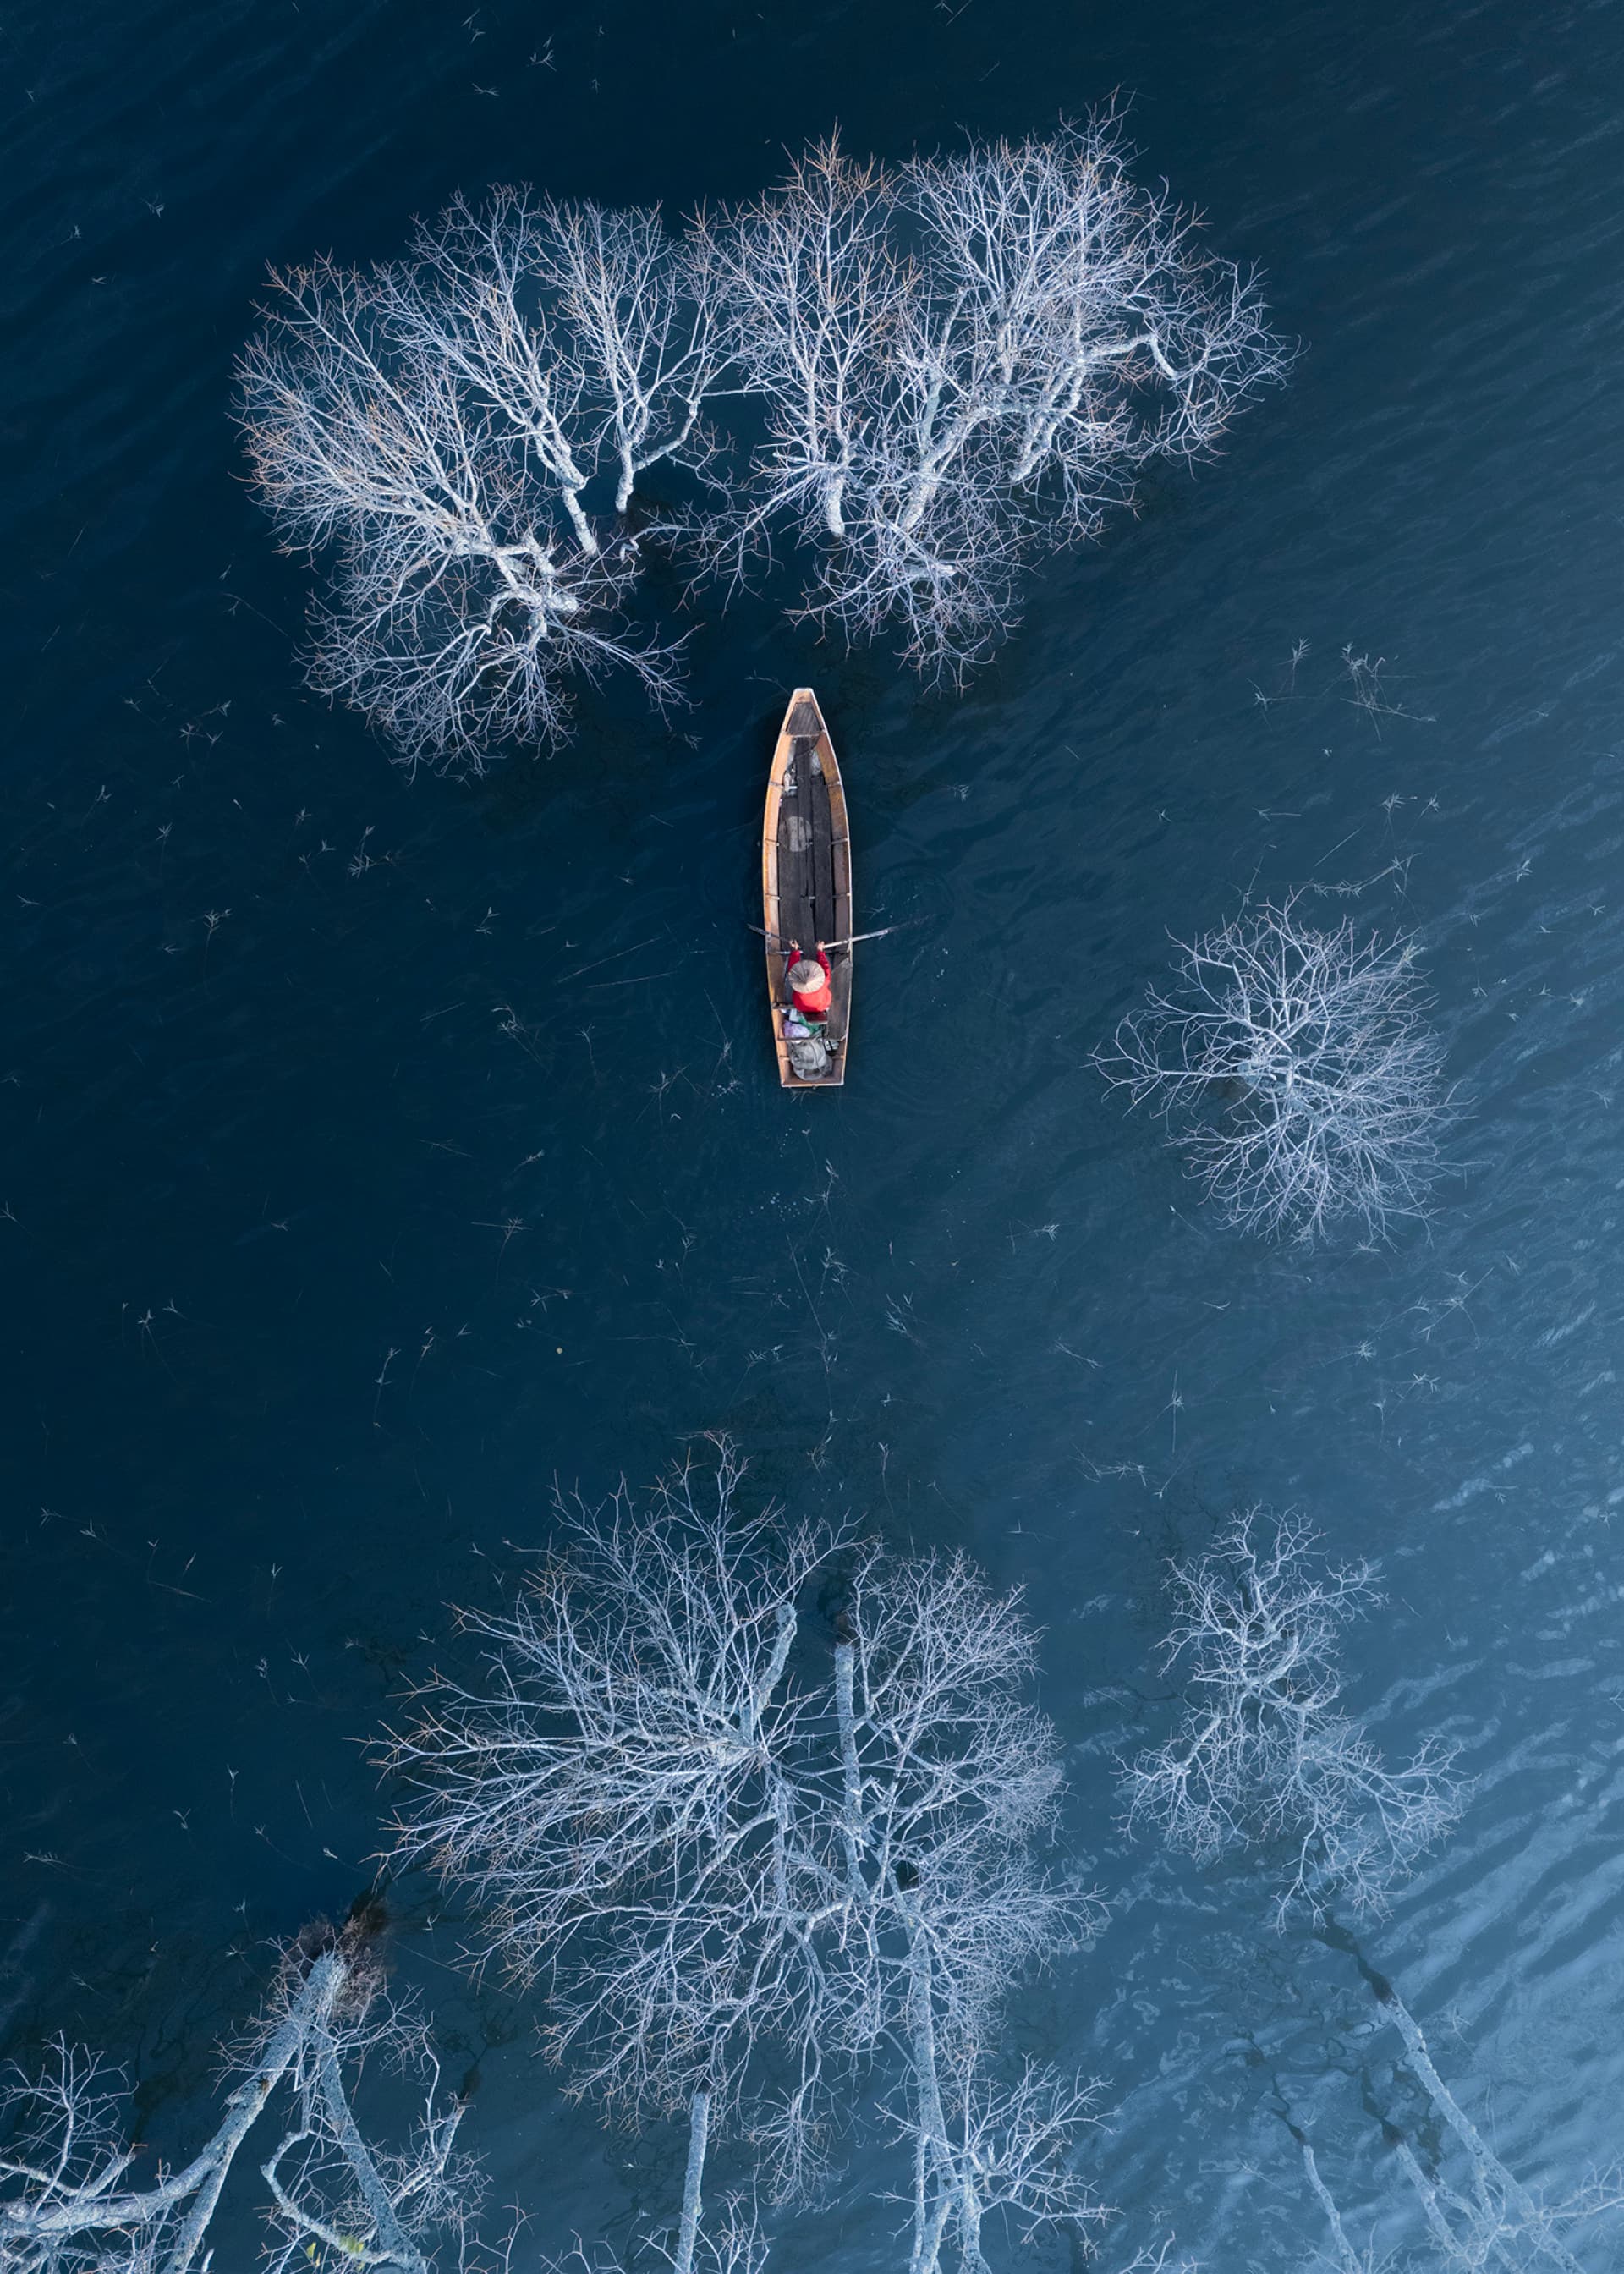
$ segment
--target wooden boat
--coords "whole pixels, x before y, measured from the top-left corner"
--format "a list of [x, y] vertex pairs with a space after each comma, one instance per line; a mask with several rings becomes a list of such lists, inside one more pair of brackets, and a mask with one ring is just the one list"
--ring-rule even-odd
[[766, 798], [763, 847], [763, 919], [775, 1048], [783, 1088], [797, 1090], [836, 1088], [844, 1082], [850, 1028], [853, 951], [849, 945], [831, 949], [831, 1000], [825, 1040], [831, 1058], [827, 1071], [808, 1080], [795, 1073], [784, 1026], [790, 997], [786, 983], [789, 943], [798, 940], [809, 953], [815, 942], [848, 942], [853, 931], [850, 844], [843, 786], [828, 729], [811, 689], [794, 689], [776, 743]]

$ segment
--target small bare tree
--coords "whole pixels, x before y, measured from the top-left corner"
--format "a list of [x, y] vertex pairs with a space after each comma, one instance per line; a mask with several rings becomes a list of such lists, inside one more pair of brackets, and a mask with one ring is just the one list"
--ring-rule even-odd
[[[129, 2178], [139, 2151], [126, 2138], [116, 2080], [97, 2058], [59, 2042], [44, 2075], [33, 2080], [16, 2071], [0, 2093], [0, 2263], [15, 2274], [183, 2274], [210, 2263], [209, 2234], [227, 2179], [244, 2142], [275, 2101], [275, 2144], [262, 2168], [269, 2195], [272, 2267], [347, 2264], [414, 2274], [497, 2263], [477, 2253], [470, 2223], [483, 2187], [477, 2166], [454, 2150], [462, 2104], [440, 2102], [438, 2070], [416, 2012], [387, 1997], [360, 1928], [312, 1929], [285, 1955], [278, 1986], [255, 2029], [233, 2054], [227, 2072], [237, 2076], [214, 2136], [185, 2164], [138, 2187]], [[415, 2137], [401, 2150], [380, 2150], [365, 2139], [354, 2114], [355, 2089], [368, 2058], [401, 2066], [422, 2077], [425, 2111]]]
[[[689, 2252], [688, 2263], [701, 2274], [762, 2274], [769, 2255], [769, 2244], [763, 2234], [754, 2202], [749, 2196], [730, 2195], [718, 2213], [709, 2218]], [[629, 2274], [625, 2260], [610, 2248], [601, 2244], [590, 2250], [579, 2239], [564, 2255], [551, 2255], [541, 2262], [547, 2274]], [[672, 2266], [679, 2263], [688, 2239], [680, 2234], [674, 2239], [655, 2231], [643, 2240], [649, 2251]]]
[[1423, 1216], [1449, 1098], [1441, 1087], [1441, 1045], [1423, 1022], [1425, 998], [1414, 968], [1414, 941], [1360, 936], [1350, 922], [1327, 934], [1305, 925], [1291, 901], [1255, 910], [1182, 947], [1174, 990], [1151, 992], [1147, 1007], [1121, 1021], [1111, 1046], [1094, 1060], [1109, 1082], [1163, 1116], [1193, 1175], [1235, 1226], [1311, 1241], [1339, 1220], [1354, 1218], [1367, 1239], [1382, 1238], [1393, 1216]]
[[951, 2067], [944, 2095], [919, 2090], [915, 2075], [891, 2111], [900, 2136], [912, 2142], [916, 2177], [909, 2274], [934, 2274], [950, 2248], [966, 2274], [987, 2274], [986, 2229], [994, 2218], [1013, 2223], [1026, 2243], [1045, 2228], [1065, 2228], [1086, 2252], [1091, 2232], [1111, 2217], [1072, 2165], [1078, 2135], [1093, 2116], [1098, 2089], [1029, 2063], [1012, 2082], [992, 2083], [980, 2076], [971, 2058]]
[[1172, 1847], [1204, 1859], [1253, 1840], [1280, 1843], [1287, 1860], [1276, 1923], [1299, 1905], [1317, 1917], [1336, 1894], [1357, 1910], [1383, 1909], [1388, 1886], [1453, 1825], [1469, 1789], [1450, 1773], [1456, 1748], [1430, 1738], [1409, 1765], [1390, 1769], [1358, 1725], [1337, 1709], [1342, 1686], [1337, 1663], [1341, 1631], [1350, 1618], [1380, 1600], [1370, 1564], [1328, 1565], [1315, 1553], [1319, 1537], [1295, 1515], [1273, 1521], [1255, 1509], [1238, 1517], [1207, 1554], [1172, 1569], [1177, 1619], [1164, 1645], [1164, 1664], [1183, 1670], [1190, 1700], [1177, 1734], [1162, 1746], [1143, 1754], [1125, 1773], [1130, 1823], [1154, 1826]]
[[766, 405], [769, 442], [756, 456], [752, 491], [710, 530], [711, 553], [738, 567], [780, 520], [793, 528], [818, 562], [802, 611], [858, 640], [898, 627], [911, 660], [931, 675], [956, 681], [982, 660], [1015, 620], [1018, 571], [1036, 552], [1097, 534], [1109, 507], [1130, 500], [1136, 474], [1151, 458], [1207, 454], [1243, 402], [1282, 373], [1287, 358], [1264, 322], [1255, 282], [1200, 248], [1191, 215], [1132, 182], [1116, 120], [1104, 115], [1083, 128], [914, 162], [893, 175], [851, 161], [833, 140], [813, 150], [780, 189], [741, 209], [715, 232], [745, 377]]

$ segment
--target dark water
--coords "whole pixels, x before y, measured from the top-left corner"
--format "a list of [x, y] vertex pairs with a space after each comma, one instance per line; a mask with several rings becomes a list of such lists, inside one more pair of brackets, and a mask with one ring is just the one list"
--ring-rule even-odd
[[[214, 2045], [252, 2000], [269, 1940], [365, 1883], [383, 1803], [357, 1743], [425, 1660], [450, 1600], [489, 1600], [517, 1548], [544, 1538], [553, 1476], [647, 1479], [686, 1435], [733, 1429], [766, 1486], [899, 1540], [968, 1544], [1004, 1582], [1026, 1581], [1046, 1629], [1047, 1700], [1072, 1749], [1071, 1835], [1116, 1901], [1099, 1949], [1019, 2010], [1011, 2037], [1108, 2079], [1091, 2150], [1121, 2253], [1172, 2227], [1209, 2267], [1288, 2267], [1323, 2239], [1275, 2113], [1280, 2088], [1310, 2118], [1358, 2234], [1402, 2203], [1372, 2114], [1397, 2052], [1350, 1962], [1264, 1926], [1260, 1880], [1248, 1869], [1199, 1873], [1125, 1845], [1115, 1828], [1114, 1758], [1167, 1728], [1154, 1650], [1162, 1563], [1238, 1501], [1297, 1502], [1334, 1542], [1385, 1560], [1387, 1606], [1358, 1631], [1353, 1690], [1394, 1746], [1456, 1736], [1481, 1782], [1461, 1830], [1366, 1945], [1430, 2026], [1448, 2074], [1531, 2181], [1566, 2193], [1622, 2147], [1620, 865], [1624, 862], [1624, 15], [1614, 5], [277, 5], [14, 9], [0, 23], [4, 61], [5, 1169], [4, 1655], [0, 1659], [0, 2036], [27, 2058], [58, 2027], [132, 2067], [150, 2137], [179, 2139]], [[267, 259], [394, 249], [450, 191], [525, 177], [561, 193], [681, 204], [751, 187], [837, 117], [855, 146], [898, 155], [965, 128], [1017, 132], [1125, 89], [1147, 162], [1208, 212], [1216, 243], [1263, 262], [1282, 326], [1309, 343], [1292, 386], [1197, 480], [1159, 480], [1106, 547], [1048, 572], [994, 671], [959, 703], [923, 698], [883, 653], [846, 659], [785, 631], [769, 606], [710, 611], [692, 640], [694, 706], [672, 734], [611, 698], [550, 763], [518, 762], [476, 789], [406, 784], [350, 719], [300, 694], [291, 654], [305, 577], [277, 558], [247, 496], [223, 412], [231, 359]], [[1419, 930], [1468, 1118], [1432, 1236], [1308, 1260], [1222, 1234], [1144, 1129], [1100, 1094], [1086, 1052], [1163, 962], [1168, 935], [1227, 913], [1247, 885], [1362, 888], [1326, 906]], [[866, 953], [842, 1097], [789, 1103], [772, 1082], [752, 914], [753, 840], [783, 690], [814, 679], [845, 760], [864, 917], [928, 920]], [[532, 2059], [532, 2016], [442, 1964], [452, 1939], [402, 1936], [402, 1969], [425, 1983], [455, 2058], [478, 2063], [477, 2141], [539, 2230], [624, 2237], [636, 2212], [669, 2204], [676, 2150], [567, 2112]], [[893, 2212], [853, 2202], [789, 2233], [783, 2264], [894, 2265]], [[1385, 657], [1383, 716], [1344, 700], [1340, 651]], [[1262, 708], [1297, 640], [1299, 701]]]

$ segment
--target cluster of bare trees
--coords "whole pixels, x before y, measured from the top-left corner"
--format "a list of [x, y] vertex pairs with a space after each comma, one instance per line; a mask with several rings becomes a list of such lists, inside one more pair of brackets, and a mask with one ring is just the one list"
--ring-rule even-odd
[[[872, 2105], [898, 2146], [909, 2274], [989, 2274], [995, 2235], [1061, 2230], [1086, 2254], [1106, 2213], [1076, 2166], [1093, 2087], [1000, 2050], [1001, 2014], [1016, 1978], [1094, 1935], [1100, 1903], [1044, 1859], [1062, 1785], [1056, 1733], [1030, 1701], [1034, 1638], [1015, 1594], [1000, 1595], [961, 1557], [891, 1554], [839, 1527], [746, 1510], [734, 1449], [724, 1440], [638, 1502], [623, 1490], [602, 1508], [560, 1502], [556, 1545], [508, 1609], [467, 1617], [477, 1665], [430, 1680], [383, 1751], [406, 1792], [395, 1849], [458, 1890], [477, 1928], [470, 1954], [546, 1996], [545, 2044], [576, 2094], [626, 2121], [682, 2115], [688, 2142], [681, 2203], [653, 2247], [679, 2274], [761, 2274], [768, 2255], [756, 2178], [778, 2201], [804, 2201], [823, 2186], [859, 2104]], [[1278, 1867], [1275, 1924], [1297, 1910], [1357, 1960], [1402, 2048], [1381, 2136], [1420, 2205], [1428, 2243], [1413, 2272], [1581, 2274], [1568, 2229], [1624, 2200], [1607, 2180], [1553, 2206], [1518, 2180], [1447, 2085], [1417, 2017], [1334, 1921], [1332, 1906], [1380, 1912], [1392, 1882], [1454, 1823], [1466, 1793], [1441, 1743], [1393, 1767], [1340, 1703], [1339, 1640], [1349, 1620], [1379, 1601], [1370, 1565], [1329, 1563], [1303, 1522], [1249, 1510], [1171, 1576], [1177, 1613], [1164, 1651], [1188, 1686], [1172, 1736], [1124, 1768], [1129, 1820], [1202, 1860], [1255, 1841]], [[196, 2154], [140, 2181], [115, 2083], [95, 2058], [59, 2043], [43, 2074], [0, 2086], [0, 2264], [31, 2274], [205, 2274], [222, 2196], [251, 2133], [257, 2135], [270, 2265], [504, 2274], [515, 2244], [479, 2239], [483, 2175], [457, 2146], [462, 2103], [445, 2100], [422, 2016], [385, 1990], [367, 1908], [341, 1931], [317, 1926], [289, 1949], [265, 2011], [230, 2054], [223, 2113]], [[1286, 2111], [1309, 2189], [1327, 2217], [1338, 2274], [1375, 2274], [1376, 2260], [1355, 2247], [1307, 2130]], [[382, 2064], [417, 2081], [422, 2112], [402, 2140], [360, 2106], [365, 2072]], [[712, 2141], [728, 2130], [749, 2142], [753, 2177], [718, 2200], [706, 2184]], [[619, 2274], [614, 2260], [583, 2246], [538, 2256], [548, 2274]]]
[[[986, 2274], [996, 2233], [1066, 2229], [1083, 2245], [1106, 2215], [1074, 2162], [1094, 2089], [999, 2048], [1000, 2014], [1017, 1976], [1090, 1939], [1103, 1916], [1097, 1900], [1044, 1859], [1062, 1787], [1056, 1733], [1030, 1701], [1035, 1639], [1016, 1594], [1000, 1595], [960, 1556], [891, 1555], [844, 1529], [742, 1508], [741, 1461], [723, 1440], [637, 1503], [624, 1490], [602, 1509], [560, 1503], [557, 1544], [508, 1609], [465, 1622], [480, 1651], [467, 1677], [434, 1676], [383, 1750], [405, 1789], [396, 1851], [457, 1888], [477, 1925], [470, 1955], [546, 1994], [546, 2050], [567, 2067], [569, 2090], [625, 2120], [684, 2115], [689, 2144], [680, 2210], [654, 2243], [678, 2274], [758, 2274], [767, 2255], [757, 2193], [801, 2202], [822, 2188], [860, 2101], [906, 2158], [897, 2172], [910, 2274]], [[137, 2155], [100, 2061], [61, 2044], [43, 2076], [16, 2076], [0, 2098], [0, 2263], [25, 2274], [204, 2274], [223, 2189], [249, 2134], [256, 2132], [273, 2266], [502, 2270], [514, 2247], [479, 2240], [480, 2171], [456, 2149], [462, 2103], [444, 2101], [421, 2017], [385, 1992], [367, 1909], [341, 1932], [317, 1927], [288, 1951], [266, 2013], [229, 2058], [233, 2082], [214, 2135], [188, 2162], [134, 2184]], [[380, 2145], [357, 2112], [364, 2071], [382, 2062], [420, 2079], [423, 2114], [404, 2142]], [[752, 2175], [744, 2190], [707, 2200], [708, 2155], [725, 2129], [748, 2139]], [[612, 2264], [580, 2248], [539, 2260], [555, 2274]]]
[[622, 1495], [603, 1510], [565, 1509], [564, 1543], [512, 1610], [468, 1623], [485, 1648], [482, 1680], [437, 1679], [387, 1754], [414, 1796], [400, 1825], [401, 1852], [470, 1894], [484, 1922], [482, 1950], [549, 1995], [549, 2050], [570, 2065], [570, 2089], [622, 2115], [686, 2112], [691, 2149], [672, 2264], [756, 2266], [764, 2252], [750, 2207], [735, 2197], [711, 2220], [703, 2202], [707, 2148], [720, 2126], [745, 2133], [777, 2198], [806, 2197], [827, 2172], [856, 2080], [879, 2074], [891, 2086], [884, 2108], [909, 2150], [910, 2274], [982, 2269], [994, 2221], [1083, 2230], [1103, 2216], [1070, 2159], [1092, 2096], [1077, 2080], [1030, 2066], [1011, 2071], [996, 2052], [996, 2014], [1015, 1974], [1093, 1933], [1099, 1907], [1040, 1861], [1060, 1786], [1056, 1734], [1026, 1701], [1034, 1641], [1015, 1597], [999, 1597], [960, 1558], [891, 1556], [829, 1528], [741, 1512], [739, 1462], [724, 1443], [712, 1465], [676, 1473], [641, 1508]]
[[[0, 2262], [11, 2274], [186, 2274], [211, 2264], [210, 2230], [236, 2160], [252, 2133], [266, 2152], [260, 2168], [269, 2237], [264, 2261], [278, 2274], [300, 2267], [390, 2269], [400, 2274], [498, 2268], [505, 2254], [480, 2251], [471, 2229], [483, 2188], [478, 2167], [455, 2146], [463, 2104], [440, 2097], [439, 2071], [421, 2015], [386, 1991], [363, 1915], [341, 1931], [312, 1928], [285, 1952], [276, 1985], [256, 2024], [229, 2052], [227, 2074], [234, 2078], [217, 2128], [188, 2161], [137, 2185], [131, 2175], [140, 2151], [127, 2130], [118, 2079], [94, 2055], [59, 2041], [41, 2076], [14, 2073], [0, 2085]], [[405, 2071], [421, 2086], [421, 2117], [405, 2141], [385, 2148], [368, 2140], [356, 2115], [357, 2089], [369, 2065]]]
[[[757, 200], [668, 230], [657, 209], [615, 211], [500, 190], [477, 208], [460, 201], [418, 234], [409, 259], [362, 272], [326, 261], [274, 275], [265, 327], [241, 362], [240, 410], [257, 489], [290, 545], [331, 555], [332, 581], [314, 621], [313, 682], [365, 712], [408, 759], [476, 768], [502, 742], [556, 741], [567, 729], [571, 681], [628, 669], [661, 704], [677, 690], [675, 646], [631, 629], [627, 615], [644, 546], [656, 528], [706, 570], [736, 584], [788, 537], [808, 561], [798, 614], [861, 641], [891, 630], [929, 676], [960, 680], [1016, 621], [1021, 572], [1039, 553], [1094, 536], [1152, 459], [1209, 454], [1240, 406], [1285, 368], [1252, 278], [1205, 249], [1189, 212], [1134, 182], [1116, 119], [891, 168], [853, 161], [831, 139]], [[628, 522], [643, 477], [674, 464], [699, 478], [689, 505]], [[726, 399], [736, 410], [724, 433], [709, 415]]]
[[1381, 1239], [1393, 1217], [1424, 1216], [1449, 1101], [1441, 1081], [1442, 1049], [1423, 1019], [1426, 1001], [1417, 975], [1413, 940], [1361, 934], [1350, 921], [1327, 932], [1312, 928], [1291, 902], [1259, 907], [1182, 947], [1172, 989], [1151, 991], [1147, 1006], [1124, 1019], [1094, 1063], [1109, 1081], [1162, 1116], [1196, 1179], [1233, 1225], [1309, 1242], [1347, 1220], [1369, 1241]]

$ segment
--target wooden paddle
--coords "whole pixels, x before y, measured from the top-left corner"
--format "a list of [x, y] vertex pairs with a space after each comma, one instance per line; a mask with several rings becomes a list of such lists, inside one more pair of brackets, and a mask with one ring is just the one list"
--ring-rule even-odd
[[[922, 923], [929, 919], [922, 917], [903, 921], [876, 930], [836, 940], [821, 943], [825, 950], [839, 948], [884, 937], [896, 931]], [[781, 947], [786, 945], [783, 936], [771, 935], [763, 927], [751, 923], [748, 927], [771, 941], [775, 941]]]

